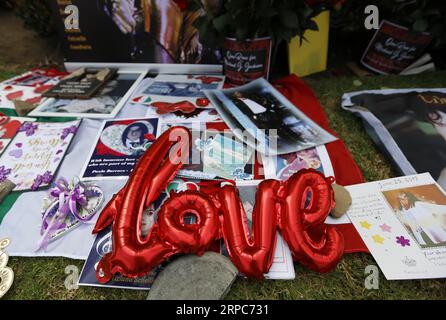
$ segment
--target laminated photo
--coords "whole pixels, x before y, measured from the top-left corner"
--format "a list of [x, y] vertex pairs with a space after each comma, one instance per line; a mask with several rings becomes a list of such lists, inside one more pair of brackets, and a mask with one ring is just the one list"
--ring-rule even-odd
[[178, 176], [195, 179], [205, 179], [214, 180], [229, 179], [239, 182], [256, 180], [263, 178], [263, 166], [259, 161], [260, 157], [253, 149], [237, 140], [233, 134], [223, 122], [187, 122], [167, 123], [162, 121], [160, 125], [160, 134], [173, 126], [183, 126], [190, 129], [191, 133], [191, 137], [189, 163], [185, 164], [179, 172]]
[[124, 179], [127, 179], [135, 166], [137, 161], [151, 145], [155, 140], [157, 135], [158, 119], [144, 118], [136, 119], [122, 119], [105, 121], [100, 131], [81, 176], [82, 180]]

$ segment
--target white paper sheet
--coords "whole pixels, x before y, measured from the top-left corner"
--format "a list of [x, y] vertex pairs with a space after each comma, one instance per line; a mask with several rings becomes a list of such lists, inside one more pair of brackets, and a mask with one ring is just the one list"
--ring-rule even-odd
[[429, 174], [425, 173], [363, 184], [355, 185], [347, 187], [353, 199], [352, 207], [347, 212], [349, 217], [388, 280], [435, 278], [446, 277], [446, 196], [444, 192]]

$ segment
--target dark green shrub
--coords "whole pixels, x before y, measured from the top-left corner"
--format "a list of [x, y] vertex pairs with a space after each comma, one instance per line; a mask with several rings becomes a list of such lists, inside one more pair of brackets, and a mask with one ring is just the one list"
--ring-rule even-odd
[[17, 16], [21, 18], [24, 22], [25, 26], [33, 30], [37, 33], [42, 36], [48, 36], [52, 35], [55, 31], [54, 23], [53, 23], [50, 4], [49, 1], [51, 0], [11, 0], [15, 12]]

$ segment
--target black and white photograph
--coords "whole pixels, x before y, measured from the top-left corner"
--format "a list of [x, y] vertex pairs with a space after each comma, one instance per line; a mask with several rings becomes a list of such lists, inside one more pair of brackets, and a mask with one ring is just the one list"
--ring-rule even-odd
[[246, 85], [225, 90], [219, 90], [205, 91], [206, 95], [216, 108], [223, 119], [234, 132], [239, 139], [249, 144], [258, 151], [267, 155], [275, 155], [299, 151], [336, 140], [336, 138], [324, 130], [305, 115], [274, 88], [265, 80], [265, 79], [261, 78]]

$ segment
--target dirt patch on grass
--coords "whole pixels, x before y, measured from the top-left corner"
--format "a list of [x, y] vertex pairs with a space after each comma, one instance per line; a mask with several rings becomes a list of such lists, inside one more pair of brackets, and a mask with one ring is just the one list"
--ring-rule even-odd
[[62, 60], [60, 52], [58, 48], [57, 37], [45, 38], [40, 37], [33, 31], [25, 28], [21, 19], [15, 16], [13, 12], [8, 10], [0, 10], [0, 60], [8, 66], [6, 67], [13, 69], [17, 67], [32, 67], [52, 63], [60, 63]]

